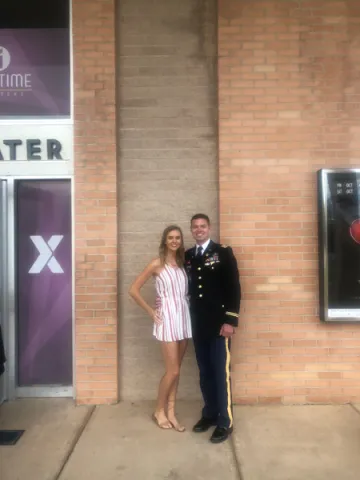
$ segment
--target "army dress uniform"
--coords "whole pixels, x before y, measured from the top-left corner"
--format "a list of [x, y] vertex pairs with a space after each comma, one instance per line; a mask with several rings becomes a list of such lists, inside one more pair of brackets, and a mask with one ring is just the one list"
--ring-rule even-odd
[[216, 243], [211, 240], [203, 252], [198, 252], [199, 246], [195, 246], [186, 252], [185, 263], [189, 279], [190, 309], [195, 350], [200, 373], [200, 386], [204, 400], [203, 417], [210, 420], [219, 427], [230, 429], [233, 425], [230, 376], [230, 348], [231, 340], [220, 335], [221, 326], [226, 323], [237, 328], [241, 294], [239, 275], [236, 259], [231, 248]]

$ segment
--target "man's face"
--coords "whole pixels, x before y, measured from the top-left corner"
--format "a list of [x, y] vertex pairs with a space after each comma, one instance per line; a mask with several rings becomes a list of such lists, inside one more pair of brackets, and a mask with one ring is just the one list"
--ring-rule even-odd
[[201, 245], [207, 241], [210, 237], [210, 226], [206, 220], [204, 219], [196, 219], [192, 221], [191, 226], [191, 233], [197, 244]]

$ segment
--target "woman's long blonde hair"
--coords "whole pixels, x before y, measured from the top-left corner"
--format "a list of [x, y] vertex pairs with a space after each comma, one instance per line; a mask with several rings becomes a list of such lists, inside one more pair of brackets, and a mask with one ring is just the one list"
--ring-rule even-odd
[[185, 252], [183, 235], [182, 231], [180, 227], [176, 225], [170, 225], [164, 229], [161, 240], [159, 248], [159, 254], [160, 260], [162, 265], [165, 265], [166, 261], [167, 249], [166, 243], [167, 237], [170, 232], [175, 230], [179, 232], [181, 237], [181, 243], [179, 248], [176, 252], [176, 262], [179, 267], [183, 267], [185, 260]]

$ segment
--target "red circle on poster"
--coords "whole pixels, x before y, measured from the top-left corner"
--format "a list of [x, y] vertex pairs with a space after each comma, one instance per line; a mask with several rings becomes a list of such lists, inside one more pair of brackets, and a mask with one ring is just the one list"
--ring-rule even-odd
[[350, 234], [353, 239], [356, 243], [360, 244], [360, 219], [357, 219], [353, 221], [350, 227]]

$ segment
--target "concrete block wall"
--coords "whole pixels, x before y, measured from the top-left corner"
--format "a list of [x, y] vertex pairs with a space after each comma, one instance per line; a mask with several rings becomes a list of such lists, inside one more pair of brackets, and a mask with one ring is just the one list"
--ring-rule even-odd
[[235, 399], [238, 403], [343, 403], [360, 401], [360, 325], [327, 325], [320, 322], [318, 312], [316, 170], [326, 167], [360, 167], [359, 123], [360, 113], [360, 2], [356, 0], [303, 0], [293, 1], [271, 0], [219, 0], [219, 136], [220, 230], [222, 242], [233, 244], [240, 263], [244, 297], [241, 315], [241, 326], [233, 346], [233, 380]]
[[[123, 399], [155, 398], [163, 367], [159, 346], [152, 336], [152, 321], [128, 297], [127, 291], [134, 278], [157, 253], [162, 231], [169, 223], [177, 223], [184, 229], [187, 247], [192, 244], [189, 229], [189, 220], [192, 214], [201, 211], [207, 212], [214, 221], [214, 237], [217, 238], [218, 196], [216, 46], [216, 1], [182, 0], [123, 0], [118, 2], [116, 23], [117, 39], [117, 80], [119, 227], [120, 261], [119, 265], [120, 333], [120, 392]], [[180, 397], [193, 398], [198, 396], [198, 376], [191, 345], [184, 365], [179, 393]], [[142, 291], [151, 302], [154, 298], [154, 285], [150, 284]]]

